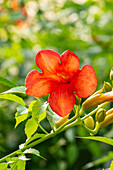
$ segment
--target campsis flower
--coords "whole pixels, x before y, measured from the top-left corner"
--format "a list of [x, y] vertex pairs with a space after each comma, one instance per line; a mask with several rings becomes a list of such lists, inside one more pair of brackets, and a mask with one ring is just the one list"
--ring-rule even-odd
[[56, 52], [51, 50], [40, 50], [36, 55], [35, 60], [36, 64], [40, 69], [43, 72], [40, 72], [36, 70], [31, 71], [27, 76], [25, 81], [26, 93], [27, 94], [32, 96], [39, 97], [46, 95], [50, 92], [49, 99], [48, 97], [49, 104], [52, 110], [58, 114], [59, 116], [63, 117], [70, 113], [72, 110], [74, 106], [75, 102], [76, 99], [75, 94], [80, 98], [86, 98], [92, 94], [95, 90], [97, 85], [97, 79], [94, 70], [91, 65], [86, 65], [81, 69], [79, 69], [79, 66], [80, 62], [78, 56], [74, 53], [69, 50], [65, 51], [61, 56]]

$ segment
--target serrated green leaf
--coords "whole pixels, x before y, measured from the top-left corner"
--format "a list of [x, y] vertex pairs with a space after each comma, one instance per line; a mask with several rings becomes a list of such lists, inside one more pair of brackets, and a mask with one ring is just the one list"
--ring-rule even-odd
[[[28, 113], [22, 115], [21, 116], [15, 117], [16, 121], [15, 128], [22, 122], [28, 118]], [[17, 114], [17, 113], [16, 112], [16, 114]]]
[[31, 137], [36, 131], [38, 127], [38, 125], [35, 119], [32, 118], [30, 119], [26, 122], [25, 129], [25, 133], [27, 136], [27, 138]]
[[25, 170], [26, 162], [27, 161], [24, 161], [20, 159], [19, 161], [18, 159], [17, 166], [17, 170]]
[[45, 134], [39, 134], [37, 133], [35, 134], [31, 137], [26, 140], [25, 145], [26, 145], [34, 140], [39, 139], [37, 138], [41, 138], [45, 136]]
[[78, 137], [76, 138], [89, 139], [99, 141], [113, 146], [113, 139], [108, 138], [104, 137], [95, 136], [92, 136], [88, 137]]
[[34, 117], [42, 115], [42, 112], [43, 114], [46, 109], [47, 109], [48, 103], [46, 101], [39, 109], [36, 114], [33, 114]]
[[35, 100], [36, 101], [32, 101], [29, 106], [28, 110], [30, 111], [28, 112], [32, 112], [33, 119], [34, 118], [38, 116], [43, 113], [46, 109], [48, 105], [47, 102], [43, 103], [41, 101]]
[[8, 157], [10, 158], [6, 158], [6, 160], [8, 164], [9, 165], [11, 165], [9, 166], [15, 170], [17, 170], [17, 166], [16, 166], [18, 159], [18, 157]]
[[55, 113], [53, 111], [52, 113], [48, 111], [47, 112], [47, 118], [52, 128], [54, 124], [54, 123], [61, 119], [62, 118]]
[[8, 165], [8, 163], [0, 163], [0, 169], [2, 170], [6, 170]]
[[23, 153], [26, 154], [30, 153], [28, 154], [33, 154], [46, 160], [45, 158], [41, 156], [39, 151], [35, 149], [29, 148], [30, 149], [26, 149]]
[[0, 94], [0, 98], [3, 99], [5, 99], [17, 102], [18, 103], [21, 105], [25, 106], [24, 100], [21, 98], [13, 94], [8, 94], [4, 93], [6, 94]]
[[19, 86], [12, 88], [2, 93], [2, 94], [7, 93], [20, 93], [25, 94], [25, 86]]
[[37, 100], [35, 100], [31, 102], [28, 109], [30, 113], [31, 112], [34, 114], [36, 114], [38, 109], [42, 106], [43, 103]]
[[110, 165], [110, 169], [108, 170], [113, 170], [113, 160]]
[[9, 163], [12, 163], [18, 160], [18, 157], [9, 157], [7, 159], [6, 157], [6, 161]]
[[25, 107], [20, 105], [20, 106], [17, 107], [17, 112], [16, 117], [20, 116], [27, 113], [28, 111], [29, 110]]
[[38, 120], [38, 123], [42, 121], [46, 116], [46, 109], [44, 112], [37, 116]]
[[0, 84], [5, 85], [9, 87], [15, 87], [17, 85], [15, 84], [9, 80], [5, 78], [0, 76]]
[[16, 122], [15, 127], [16, 128], [19, 123], [20, 125], [20, 123], [28, 118], [28, 109], [25, 107], [20, 105], [20, 106], [17, 107], [17, 111], [15, 115]]

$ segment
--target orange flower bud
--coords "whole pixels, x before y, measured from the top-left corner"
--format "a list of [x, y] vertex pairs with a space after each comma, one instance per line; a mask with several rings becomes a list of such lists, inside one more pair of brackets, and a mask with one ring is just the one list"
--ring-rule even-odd
[[104, 91], [107, 92], [112, 91], [112, 87], [110, 83], [104, 81]]
[[87, 128], [88, 126], [88, 128], [93, 130], [94, 128], [94, 120], [92, 116], [90, 116], [84, 120], [84, 123]]
[[101, 104], [107, 101], [113, 101], [113, 91], [111, 91], [106, 93], [94, 95], [85, 100], [85, 101], [82, 106], [83, 108], [83, 110], [87, 110], [99, 105], [100, 104]]
[[106, 112], [106, 116], [111, 115], [109, 114], [113, 113], [113, 108], [111, 109]]
[[54, 126], [56, 129], [69, 120], [68, 117], [69, 117], [69, 113], [68, 115], [62, 118], [56, 122], [55, 122]]
[[111, 124], [112, 122], [113, 124], [113, 111], [112, 113], [105, 117], [104, 121], [100, 123], [100, 127], [103, 128]]
[[104, 121], [104, 120], [106, 116], [106, 110], [102, 108], [100, 108], [97, 112], [95, 116], [96, 121], [100, 122], [99, 123], [103, 121]]

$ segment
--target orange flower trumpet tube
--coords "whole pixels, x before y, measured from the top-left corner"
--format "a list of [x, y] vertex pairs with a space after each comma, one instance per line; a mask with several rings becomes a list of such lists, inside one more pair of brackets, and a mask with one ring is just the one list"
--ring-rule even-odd
[[106, 116], [103, 122], [100, 123], [100, 127], [103, 128], [111, 124], [112, 122], [113, 124], [113, 108], [111, 109], [107, 112], [106, 111]]
[[88, 98], [83, 104], [82, 106], [84, 110], [87, 110], [99, 105], [100, 104], [101, 104], [108, 101], [113, 101], [113, 91], [108, 92], [106, 93], [93, 95], [93, 96]]
[[93, 67], [89, 65], [85, 65], [82, 69], [79, 69], [80, 62], [78, 56], [74, 53], [69, 50], [65, 51], [61, 56], [56, 52], [52, 50], [46, 49], [48, 50], [42, 50], [37, 53], [35, 59], [36, 65], [40, 68], [42, 72], [40, 72], [36, 70], [31, 71], [27, 76], [25, 81], [26, 93], [27, 94], [32, 96], [39, 97], [46, 95], [49, 93], [50, 94], [48, 99], [51, 109], [55, 112], [60, 116], [63, 117], [70, 113], [72, 110], [74, 106], [76, 98], [74, 92], [80, 98], [86, 98], [92, 94], [95, 90], [97, 85], [97, 79]]

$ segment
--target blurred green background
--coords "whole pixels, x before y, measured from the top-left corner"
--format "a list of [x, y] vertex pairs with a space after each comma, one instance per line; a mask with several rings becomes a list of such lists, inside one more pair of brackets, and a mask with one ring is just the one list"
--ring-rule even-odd
[[[42, 49], [51, 49], [56, 51], [60, 54], [66, 50], [69, 49], [78, 55], [81, 63], [80, 68], [86, 64], [92, 65], [96, 72], [98, 84], [97, 90], [102, 88], [104, 80], [109, 82], [109, 73], [113, 65], [113, 0], [0, 0], [0, 76], [4, 77], [12, 81], [17, 85], [24, 85], [26, 76], [29, 71], [33, 69], [37, 69], [34, 59], [37, 52]], [[81, 170], [84, 165], [90, 162], [107, 155], [112, 148], [109, 146], [98, 142], [76, 139], [75, 136], [82, 136], [89, 135], [85, 130], [80, 127], [74, 127], [59, 135], [52, 139], [48, 140], [36, 147], [47, 160], [40, 159], [35, 156], [32, 156], [32, 161], [28, 161], [26, 168], [28, 170]], [[16, 110], [17, 103], [11, 102], [4, 100], [0, 100], [0, 157], [4, 156], [18, 148], [18, 145], [24, 142], [26, 138], [24, 131], [25, 122], [22, 123], [14, 130], [15, 121], [14, 116]], [[113, 137], [113, 125], [110, 126], [101, 130], [98, 135]], [[108, 168], [110, 164], [110, 160], [106, 162], [88, 169], [93, 170], [99, 170], [103, 168]], [[0, 93], [12, 87], [12, 85], [9, 86], [0, 84]], [[44, 120], [43, 125], [49, 132], [50, 128], [47, 120]], [[33, 98], [31, 97], [23, 96], [26, 102], [27, 106]], [[109, 107], [113, 107], [112, 103]]]

